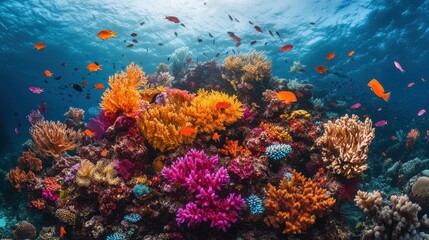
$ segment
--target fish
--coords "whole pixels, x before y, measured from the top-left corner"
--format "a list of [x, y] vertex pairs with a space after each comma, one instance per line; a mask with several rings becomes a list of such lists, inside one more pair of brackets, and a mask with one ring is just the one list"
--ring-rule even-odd
[[249, 22], [248, 20], [249, 24], [253, 25], [254, 23], [249, 20]]
[[197, 38], [197, 40], [200, 44], [203, 40], [201, 38]]
[[18, 128], [16, 127], [15, 126], [14, 131], [16, 135], [20, 135], [20, 132]]
[[90, 137], [94, 137], [96, 134], [97, 133], [90, 131], [92, 130], [86, 129], [84, 132], [85, 135]]
[[409, 88], [413, 86], [414, 86], [415, 83], [414, 82], [410, 82], [407, 86]]
[[389, 99], [391, 94], [390, 92], [386, 93], [383, 87], [376, 79], [372, 79], [368, 84], [368, 88], [369, 86], [372, 91], [373, 91], [375, 95], [387, 102]]
[[86, 81], [81, 81], [80, 84], [84, 85], [88, 85], [88, 82]]
[[[300, 69], [299, 72], [304, 73], [307, 71], [304, 69]], [[287, 60], [285, 60], [286, 62], [287, 64]]]
[[281, 91], [276, 94], [276, 96], [277, 98], [283, 101], [288, 104], [291, 103], [297, 102], [297, 98], [295, 94], [293, 92], [289, 91]]
[[273, 36], [274, 36], [271, 30], [268, 30], [270, 35]]
[[254, 26], [255, 30], [261, 33], [263, 32], [261, 28], [258, 26]]
[[348, 57], [350, 57], [356, 52], [354, 50], [350, 50], [347, 54]]
[[60, 65], [63, 67], [67, 66], [67, 64], [68, 63], [64, 62]]
[[236, 18], [234, 18], [235, 21], [239, 23], [240, 21]]
[[396, 141], [397, 139], [397, 137], [393, 135], [392, 135], [390, 139], [393, 141]]
[[426, 110], [424, 109], [420, 109], [422, 110], [418, 110], [420, 111], [416, 114], [419, 116], [421, 116], [426, 113]]
[[333, 52], [329, 53], [326, 57], [326, 60], [330, 60], [334, 58], [335, 57], [335, 53]]
[[213, 43], [214, 46], [215, 42], [215, 40], [214, 38], [212, 43]]
[[388, 123], [386, 120], [381, 120], [375, 123], [376, 128], [377, 127], [383, 127], [389, 124]]
[[221, 109], [225, 109], [231, 107], [231, 104], [228, 102], [217, 102], [216, 104], [216, 108]]
[[317, 65], [315, 69], [318, 73], [323, 74], [330, 72], [328, 71], [330, 70], [325, 67], [321, 65], [318, 66]]
[[220, 136], [216, 131], [212, 136], [212, 140], [218, 142], [220, 141], [221, 134]]
[[168, 97], [166, 92], [161, 92], [163, 93], [160, 93], [156, 95], [154, 101], [152, 101], [159, 105], [164, 106], [166, 105], [166, 101]]
[[278, 50], [281, 52], [286, 52], [290, 51], [293, 47], [294, 46], [290, 44], [286, 44], [288, 45], [285, 45]]
[[101, 39], [102, 40], [106, 40], [113, 37], [117, 36], [117, 33], [110, 30], [101, 30], [97, 35], [97, 37]]
[[174, 32], [175, 37], [179, 36], [178, 35], [177, 32]]
[[186, 27], [182, 22], [181, 25], [182, 27]]
[[132, 42], [137, 43], [138, 43], [138, 40], [136, 39], [132, 39]]
[[163, 46], [165, 44], [161, 43], [158, 43], [159, 46]]
[[100, 154], [100, 156], [105, 157], [108, 155], [108, 150], [107, 149], [103, 149]]
[[232, 15], [228, 15], [228, 16], [232, 23], [233, 19], [231, 16]]
[[86, 68], [91, 72], [97, 71], [102, 69], [102, 65], [95, 62], [88, 64]]
[[167, 61], [170, 61], [170, 57], [169, 58], [168, 56]]
[[43, 42], [39, 42], [39, 43], [34, 44], [33, 48], [34, 48], [40, 51], [41, 50], [45, 49], [46, 47], [46, 46]]
[[311, 22], [308, 24], [312, 25], [315, 25], [315, 22]]
[[182, 135], [187, 136], [191, 136], [192, 134], [197, 132], [197, 129], [195, 128], [189, 127], [191, 126], [187, 126], [183, 128], [182, 127], [181, 133]]
[[281, 38], [281, 36], [279, 32], [277, 31], [275, 31], [276, 35], [280, 38]]
[[39, 87], [31, 86], [30, 85], [29, 89], [32, 93], [36, 94], [40, 94], [44, 92], [44, 89]]
[[397, 69], [403, 73], [406, 71], [404, 70], [403, 69], [399, 62], [398, 61], [394, 61], [394, 64]]
[[79, 92], [82, 92], [83, 90], [81, 86], [77, 84], [71, 84], [71, 85], [73, 88], [74, 89]]
[[241, 43], [240, 41], [237, 41], [235, 46], [238, 47], [242, 44]]
[[192, 58], [188, 58], [185, 60], [185, 64], [190, 64], [188, 63], [192, 62]]
[[104, 88], [105, 86], [101, 83], [97, 83], [99, 84], [95, 84], [93, 85], [94, 89], [96, 89], [100, 90]]
[[137, 37], [137, 33], [134, 33], [134, 32], [129, 35], [132, 37]]
[[61, 75], [57, 77], [54, 77], [55, 80], [57, 80], [61, 79], [62, 76]]
[[235, 55], [236, 53], [234, 49], [233, 48], [232, 51]]
[[176, 23], [180, 23], [180, 21], [177, 17], [173, 16], [166, 16], [165, 19], [167, 19], [169, 21]]
[[209, 37], [212, 38], [213, 38], [212, 34], [210, 33], [208, 33]]
[[125, 47], [128, 48], [130, 48], [134, 46], [134, 44], [129, 44]]
[[258, 41], [254, 40], [250, 42], [250, 45], [253, 45], [257, 43], [257, 42]]
[[220, 53], [218, 53], [220, 52], [216, 53], [215, 57], [219, 57]]
[[269, 42], [265, 42], [264, 46], [265, 44], [265, 47], [268, 43]]
[[141, 26], [145, 24], [145, 22], [141, 22], [140, 25]]
[[46, 77], [52, 77], [53, 74], [51, 74], [53, 73], [48, 70], [45, 70], [44, 73]]
[[350, 106], [351, 109], [356, 109], [361, 107], [361, 104], [360, 103], [356, 103]]

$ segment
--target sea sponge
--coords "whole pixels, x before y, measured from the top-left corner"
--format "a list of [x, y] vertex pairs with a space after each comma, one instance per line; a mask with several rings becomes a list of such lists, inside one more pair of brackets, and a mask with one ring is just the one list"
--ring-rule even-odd
[[[213, 133], [214, 131], [225, 130], [227, 125], [229, 125], [240, 119], [243, 115], [244, 110], [242, 104], [235, 95], [231, 96], [223, 92], [213, 91], [209, 92], [201, 88], [197, 93], [197, 96], [192, 101], [190, 107], [183, 110], [186, 115], [192, 118], [192, 124], [197, 128], [199, 133]], [[225, 103], [229, 106], [225, 108], [219, 107], [218, 103]]]
[[30, 133], [32, 137], [34, 143], [38, 150], [44, 153], [53, 157], [58, 158], [62, 152], [76, 148], [79, 144], [79, 141], [83, 135], [82, 133], [67, 128], [67, 126], [59, 121], [55, 122], [51, 121], [39, 121], [30, 129]]
[[109, 113], [116, 114], [123, 114], [128, 116], [132, 116], [138, 111], [140, 104], [140, 97], [138, 89], [146, 84], [147, 80], [145, 77], [145, 74], [139, 66], [132, 63], [126, 67], [126, 72], [117, 73], [114, 75], [109, 77], [109, 85], [112, 89], [108, 89], [103, 93], [102, 100], [100, 107], [101, 109]]
[[427, 177], [419, 177], [413, 184], [411, 189], [412, 195], [416, 202], [422, 206], [429, 206], [429, 178]]
[[331, 207], [335, 203], [335, 199], [327, 196], [326, 190], [320, 188], [310, 179], [305, 178], [303, 175], [293, 170], [291, 180], [288, 180], [285, 176], [280, 184], [278, 189], [270, 184], [265, 205], [265, 207], [268, 212], [268, 217], [273, 221], [272, 225], [279, 228], [279, 224], [285, 224], [285, 227], [283, 231], [284, 234], [300, 234], [306, 232], [307, 228], [314, 223], [316, 219], [316, 215], [319, 216]]
[[62, 209], [60, 208], [55, 211], [55, 217], [61, 222], [70, 225], [75, 225], [76, 219], [76, 214], [67, 209]]
[[336, 174], [342, 175], [347, 178], [352, 178], [360, 175], [363, 171], [367, 169], [366, 159], [367, 159], [368, 148], [375, 135], [374, 130], [372, 127], [372, 121], [368, 118], [363, 122], [360, 121], [358, 116], [353, 115], [350, 119], [347, 114], [334, 122], [330, 121], [324, 124], [325, 133], [315, 141], [321, 151], [323, 160], [327, 167]]
[[287, 118], [285, 119], [290, 120], [301, 117], [307, 119], [309, 119], [311, 117], [310, 113], [309, 113], [305, 110], [294, 110], [290, 115], [286, 114], [284, 114], [280, 115], [280, 118]]

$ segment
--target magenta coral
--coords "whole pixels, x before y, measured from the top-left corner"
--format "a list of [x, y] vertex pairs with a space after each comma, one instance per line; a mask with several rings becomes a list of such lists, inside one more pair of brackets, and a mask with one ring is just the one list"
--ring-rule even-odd
[[127, 159], [125, 159], [121, 161], [117, 160], [113, 161], [115, 162], [115, 168], [125, 181], [127, 181], [129, 180], [131, 175], [134, 171], [133, 170], [133, 166], [134, 168], [135, 164]]
[[60, 198], [59, 197], [58, 195], [51, 192], [50, 190], [44, 189], [42, 193], [42, 197], [48, 200], [55, 201], [56, 201]]
[[225, 200], [220, 199], [216, 191], [218, 191], [229, 182], [229, 177], [226, 169], [222, 167], [216, 170], [218, 162], [218, 155], [209, 157], [202, 151], [198, 152], [196, 149], [191, 149], [186, 156], [176, 160], [170, 168], [163, 168], [162, 173], [163, 177], [167, 179], [170, 184], [179, 184], [195, 195], [194, 200], [186, 204], [185, 208], [180, 208], [176, 216], [176, 220], [178, 224], [186, 223], [189, 227], [210, 220], [211, 226], [226, 231], [237, 219], [239, 210], [244, 203], [242, 196], [231, 193]]

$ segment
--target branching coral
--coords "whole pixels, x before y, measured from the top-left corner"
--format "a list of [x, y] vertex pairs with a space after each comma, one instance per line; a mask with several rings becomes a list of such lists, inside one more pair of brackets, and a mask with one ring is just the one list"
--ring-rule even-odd
[[285, 224], [284, 234], [298, 234], [306, 232], [307, 228], [314, 223], [316, 219], [316, 215], [320, 215], [328, 209], [335, 203], [335, 199], [328, 197], [325, 190], [320, 188], [309, 179], [306, 178], [301, 174], [293, 170], [292, 177], [289, 182], [286, 177], [284, 177], [278, 189], [270, 184], [267, 196], [269, 198], [264, 205], [268, 212], [268, 216], [272, 218], [276, 224]]
[[324, 162], [327, 166], [327, 168], [332, 170], [336, 174], [342, 175], [347, 178], [352, 178], [361, 174], [367, 167], [366, 160], [367, 158], [368, 148], [375, 135], [372, 126], [372, 121], [368, 118], [363, 122], [359, 121], [359, 117], [353, 114], [350, 119], [347, 114], [334, 122], [330, 121], [324, 124], [325, 133], [316, 140], [316, 145], [320, 148]]
[[9, 174], [7, 175], [8, 179], [13, 186], [19, 191], [26, 186], [27, 183], [32, 182], [36, 179], [36, 177], [34, 173], [31, 170], [27, 173], [19, 168], [20, 167], [16, 167], [15, 169], [10, 170]]
[[263, 54], [259, 52], [253, 51], [252, 53], [248, 54], [231, 55], [226, 58], [224, 62], [224, 66], [227, 71], [231, 73], [232, 76], [236, 83], [241, 82], [241, 83], [255, 81], [262, 81], [265, 79], [270, 79], [271, 75], [271, 71], [272, 65], [271, 60], [267, 59]]
[[366, 192], [358, 191], [355, 200], [357, 206], [368, 215], [372, 218], [372, 221], [375, 226], [365, 232], [362, 239], [390, 239], [394, 240], [401, 239], [429, 239], [429, 234], [422, 231], [420, 227], [424, 225], [429, 228], [429, 223], [427, 219], [427, 215], [424, 215], [420, 221], [418, 218], [418, 214], [421, 209], [419, 205], [411, 202], [406, 194], [399, 196], [394, 195], [390, 196], [390, 206], [383, 202], [383, 198], [381, 193], [377, 191], [371, 192], [370, 193]]
[[66, 125], [58, 121], [57, 122], [49, 121], [41, 121], [36, 124], [30, 129], [30, 133], [34, 142], [35, 146], [42, 152], [55, 158], [59, 157], [62, 152], [73, 149], [77, 147], [79, 143], [78, 142], [82, 136], [82, 134], [71, 129], [68, 129]]
[[131, 115], [135, 114], [138, 110], [140, 105], [140, 97], [138, 89], [146, 84], [147, 80], [145, 77], [145, 74], [139, 66], [132, 63], [126, 68], [126, 72], [121, 72], [109, 77], [109, 84], [111, 88], [106, 90], [103, 94], [102, 101], [100, 105], [101, 109], [107, 112], [115, 114], [120, 113], [127, 115]]

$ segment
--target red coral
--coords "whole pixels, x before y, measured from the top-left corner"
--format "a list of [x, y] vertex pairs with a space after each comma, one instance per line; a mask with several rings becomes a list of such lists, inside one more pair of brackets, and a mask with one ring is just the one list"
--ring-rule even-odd
[[35, 171], [40, 171], [42, 168], [42, 160], [39, 158], [37, 158], [35, 153], [30, 150], [26, 152], [23, 152], [19, 158], [17, 159], [18, 163], [22, 169], [29, 169]]
[[35, 199], [37, 200], [32, 200], [31, 203], [32, 206], [40, 210], [44, 209], [46, 207], [45, 202], [43, 199]]
[[43, 179], [43, 183], [46, 189], [52, 192], [53, 193], [57, 191], [61, 188], [61, 185], [58, 184], [55, 178], [56, 177], [47, 177]]
[[10, 171], [7, 177], [11, 184], [19, 191], [21, 191], [22, 188], [25, 187], [26, 183], [30, 183], [35, 181], [36, 177], [35, 175], [31, 170], [27, 173], [19, 168], [20, 167], [16, 167], [15, 169], [10, 170]]

